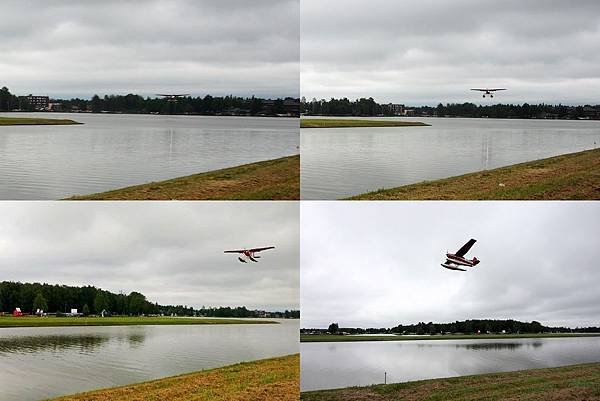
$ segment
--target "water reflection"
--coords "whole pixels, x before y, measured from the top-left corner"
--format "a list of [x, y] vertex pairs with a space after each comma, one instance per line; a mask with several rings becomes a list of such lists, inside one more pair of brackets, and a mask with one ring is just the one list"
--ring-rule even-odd
[[109, 337], [101, 335], [53, 335], [49, 336], [32, 336], [5, 338], [0, 338], [0, 356], [10, 356], [3, 354], [24, 353], [35, 353], [41, 351], [48, 351], [57, 352], [69, 349], [74, 349], [80, 352], [88, 353], [100, 347], [109, 341]]
[[501, 350], [509, 350], [513, 351], [519, 348], [525, 347], [529, 347], [538, 348], [543, 346], [543, 344], [540, 340], [535, 342], [528, 343], [524, 343], [514, 342], [515, 343], [507, 342], [503, 342], [499, 343], [497, 342], [491, 343], [463, 344], [465, 345], [457, 344], [456, 347], [458, 348], [463, 347], [470, 350], [492, 350], [496, 351]]

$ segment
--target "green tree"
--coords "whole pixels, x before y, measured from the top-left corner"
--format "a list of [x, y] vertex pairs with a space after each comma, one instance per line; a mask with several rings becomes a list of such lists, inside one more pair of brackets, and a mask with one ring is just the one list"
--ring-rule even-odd
[[130, 314], [137, 315], [144, 313], [147, 301], [144, 295], [140, 293], [136, 292], [131, 292], [128, 296], [129, 312]]
[[91, 100], [91, 108], [92, 112], [97, 113], [101, 112], [103, 103], [99, 96], [98, 95], [94, 95]]
[[90, 314], [90, 309], [87, 303], [83, 305], [82, 312], [84, 316], [86, 316]]
[[107, 310], [108, 308], [108, 303], [106, 297], [102, 291], [98, 291], [95, 298], [94, 303], [94, 309], [96, 313], [97, 314], [101, 314], [103, 310]]
[[336, 334], [339, 330], [339, 325], [336, 323], [331, 323], [328, 328], [328, 332], [332, 334]]
[[37, 310], [47, 311], [48, 307], [47, 301], [46, 300], [41, 292], [39, 292], [36, 296], [33, 302], [33, 310], [34, 314]]

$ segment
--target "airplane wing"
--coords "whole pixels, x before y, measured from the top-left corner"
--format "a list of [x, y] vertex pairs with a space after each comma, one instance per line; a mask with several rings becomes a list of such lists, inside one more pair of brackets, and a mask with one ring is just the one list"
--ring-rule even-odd
[[225, 251], [223, 252], [225, 253], [243, 253], [247, 250], [227, 250]]
[[469, 90], [476, 91], [484, 91], [484, 92], [488, 90], [485, 89], [473, 88]]
[[273, 246], [271, 246], [269, 247], [254, 248], [248, 250], [251, 252], [259, 252], [270, 249], [274, 249], [275, 247]]
[[508, 90], [505, 88], [497, 88], [493, 89], [488, 89], [488, 91], [499, 91]]
[[168, 97], [173, 95], [165, 94], [154, 94], [157, 96], [163, 96]]
[[463, 257], [470, 249], [475, 243], [476, 241], [475, 239], [471, 239], [457, 251], [455, 255], [459, 257]]

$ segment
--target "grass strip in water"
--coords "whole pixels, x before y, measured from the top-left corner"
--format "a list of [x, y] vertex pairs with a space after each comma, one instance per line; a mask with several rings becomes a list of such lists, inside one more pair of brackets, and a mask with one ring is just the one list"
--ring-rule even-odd
[[351, 197], [352, 200], [600, 200], [600, 148], [585, 151], [557, 156], [459, 176], [375, 191]]
[[277, 159], [264, 161], [172, 179], [164, 181], [145, 184], [90, 195], [74, 196], [68, 200], [298, 200], [300, 195], [300, 155], [295, 155]]
[[600, 363], [594, 363], [553, 368], [525, 370], [513, 372], [488, 374], [390, 384], [307, 392], [301, 394], [301, 401], [395, 401], [399, 400], [414, 401], [440, 401], [444, 400], [463, 401], [518, 401], [585, 401], [600, 400]]
[[241, 363], [221, 368], [208, 370], [115, 388], [95, 391], [58, 398], [53, 401], [179, 401], [295, 401], [299, 400], [300, 368], [300, 358], [299, 354], [281, 357]]
[[68, 119], [57, 119], [35, 118], [22, 118], [4, 117], [0, 117], [0, 126], [7, 126], [30, 125], [78, 125], [83, 123], [78, 122]]
[[351, 119], [316, 119], [302, 118], [300, 121], [300, 128], [340, 128], [363, 127], [398, 127], [421, 126], [429, 126], [429, 124], [418, 122], [391, 120], [373, 120]]

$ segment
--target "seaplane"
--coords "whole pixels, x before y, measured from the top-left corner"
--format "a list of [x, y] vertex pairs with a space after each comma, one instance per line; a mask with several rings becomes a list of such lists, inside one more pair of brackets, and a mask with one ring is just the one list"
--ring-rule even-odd
[[485, 88], [473, 88], [469, 90], [484, 92], [483, 97], [484, 98], [488, 95], [491, 97], [489, 98], [493, 98], [493, 92], [508, 90], [505, 88], [491, 88], [493, 89]]
[[177, 102], [179, 98], [183, 98], [184, 97], [189, 96], [189, 94], [156, 94], [156, 96], [160, 96], [162, 97], [169, 102]]
[[248, 260], [255, 262], [258, 262], [258, 259], [262, 256], [256, 255], [256, 253], [275, 248], [274, 246], [255, 248], [246, 249], [234, 250], [227, 250], [223, 253], [237, 253], [241, 255], [238, 256], [238, 260], [243, 263], [248, 263]]
[[446, 253], [446, 262], [441, 264], [441, 266], [447, 269], [454, 270], [463, 271], [467, 270], [459, 267], [460, 266], [473, 267], [480, 262], [475, 256], [473, 259], [468, 259], [464, 257], [474, 244], [475, 244], [476, 240], [471, 238], [467, 243], [462, 246], [456, 253]]

